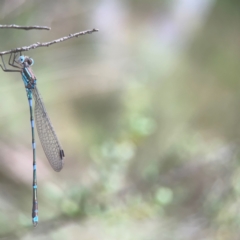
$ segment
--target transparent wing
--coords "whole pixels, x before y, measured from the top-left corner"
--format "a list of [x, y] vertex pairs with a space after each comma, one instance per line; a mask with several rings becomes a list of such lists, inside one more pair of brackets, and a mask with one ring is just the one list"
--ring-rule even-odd
[[35, 120], [38, 133], [41, 144], [48, 160], [53, 169], [58, 172], [63, 168], [63, 164], [64, 152], [59, 142], [49, 117], [47, 113], [41, 97], [36, 86], [35, 87], [32, 91], [33, 96], [35, 101], [35, 107], [34, 111], [35, 115]]

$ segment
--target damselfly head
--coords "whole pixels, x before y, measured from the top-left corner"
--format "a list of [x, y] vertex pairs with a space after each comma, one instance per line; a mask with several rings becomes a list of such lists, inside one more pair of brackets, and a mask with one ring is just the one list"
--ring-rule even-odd
[[34, 64], [34, 60], [33, 59], [28, 57], [29, 56], [25, 56], [21, 55], [20, 57], [19, 55], [18, 62], [22, 64], [26, 63], [28, 66], [32, 66]]

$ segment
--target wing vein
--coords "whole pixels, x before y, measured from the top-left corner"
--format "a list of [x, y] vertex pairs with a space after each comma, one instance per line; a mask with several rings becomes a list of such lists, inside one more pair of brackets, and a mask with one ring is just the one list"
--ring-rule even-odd
[[47, 113], [40, 94], [36, 86], [35, 87], [32, 91], [35, 102], [35, 106], [34, 110], [35, 118], [36, 125], [40, 141], [46, 156], [50, 164], [55, 171], [60, 171], [63, 167], [63, 161], [64, 153], [53, 127], [53, 126]]

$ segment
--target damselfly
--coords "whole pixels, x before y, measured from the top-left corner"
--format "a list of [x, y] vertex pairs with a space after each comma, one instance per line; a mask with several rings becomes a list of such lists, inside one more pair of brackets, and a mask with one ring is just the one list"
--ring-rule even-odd
[[3, 65], [0, 64], [3, 71], [8, 72], [20, 72], [25, 86], [29, 105], [30, 111], [30, 117], [32, 136], [33, 163], [33, 195], [32, 218], [32, 222], [35, 227], [38, 223], [38, 207], [37, 192], [36, 153], [36, 146], [34, 132], [34, 123], [32, 103], [32, 98], [34, 98], [35, 102], [34, 114], [35, 116], [36, 125], [41, 144], [48, 160], [53, 169], [58, 172], [63, 168], [63, 164], [64, 152], [60, 144], [45, 108], [43, 102], [36, 85], [37, 80], [31, 68], [34, 63], [33, 59], [26, 56], [21, 55], [17, 58], [17, 54], [11, 54], [7, 63], [15, 69], [7, 69], [5, 65], [3, 57], [1, 56], [2, 61]]

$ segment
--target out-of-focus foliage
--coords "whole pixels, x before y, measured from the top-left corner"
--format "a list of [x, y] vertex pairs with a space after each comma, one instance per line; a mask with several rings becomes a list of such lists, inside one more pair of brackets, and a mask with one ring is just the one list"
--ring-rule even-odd
[[41, 239], [170, 240], [215, 239], [220, 240], [239, 239], [240, 173], [239, 147], [240, 143], [240, 66], [240, 1], [188, 0], [171, 1], [121, 0], [86, 1], [68, 0], [52, 1], [6, 0], [0, 2], [0, 24], [45, 25], [52, 27], [51, 31], [40, 31], [0, 30], [0, 51], [31, 44], [35, 42], [44, 42], [86, 29], [99, 28], [99, 32], [40, 49], [31, 50], [27, 54], [35, 59], [34, 69], [45, 104], [65, 151], [66, 157], [64, 169], [59, 173], [53, 172], [44, 155], [39, 142], [37, 144], [39, 213], [40, 221], [38, 228], [33, 229], [31, 225], [31, 190], [32, 172], [31, 137], [27, 99], [20, 75], [0, 72], [0, 239]]

